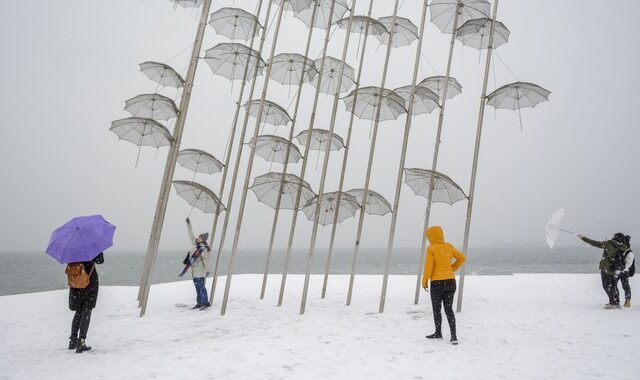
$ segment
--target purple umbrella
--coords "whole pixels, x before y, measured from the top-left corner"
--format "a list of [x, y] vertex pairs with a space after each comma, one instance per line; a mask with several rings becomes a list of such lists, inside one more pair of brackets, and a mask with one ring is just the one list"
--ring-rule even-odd
[[62, 264], [78, 262], [90, 261], [102, 252], [113, 245], [113, 237], [116, 227], [108, 222], [100, 215], [75, 217], [54, 231], [51, 236], [46, 252]]

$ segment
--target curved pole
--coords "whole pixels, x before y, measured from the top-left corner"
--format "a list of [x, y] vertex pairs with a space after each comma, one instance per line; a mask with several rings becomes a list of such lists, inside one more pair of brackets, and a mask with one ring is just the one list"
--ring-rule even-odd
[[150, 289], [151, 278], [156, 262], [158, 248], [167, 206], [176, 165], [177, 157], [181, 142], [190, 101], [192, 89], [204, 35], [206, 27], [206, 23], [211, 5], [212, 0], [205, 0], [197, 30], [187, 75], [185, 82], [184, 89], [181, 96], [180, 109], [173, 136], [174, 140], [169, 150], [162, 181], [152, 227], [145, 261], [149, 261], [148, 262], [141, 286], [142, 290], [140, 300], [140, 317], [145, 315]]
[[[231, 130], [231, 133], [226, 150], [225, 162], [219, 191], [218, 195], [221, 200], [224, 193], [226, 181], [232, 153], [239, 116], [248, 76], [249, 66], [251, 62], [250, 58], [244, 67], [243, 78], [238, 99]], [[209, 297], [209, 303], [213, 304], [214, 297], [216, 286], [218, 269], [221, 253], [219, 250], [215, 260], [213, 275], [211, 290]], [[215, 214], [210, 237], [209, 246], [213, 246], [220, 214], [219, 212]], [[255, 23], [252, 32], [252, 36], [249, 49], [253, 49], [255, 41], [257, 23]], [[263, 3], [263, 0], [259, 0], [258, 7], [256, 13], [256, 18], [260, 15]], [[253, 76], [252, 81], [255, 83], [257, 76]], [[240, 140], [240, 146], [242, 141]], [[257, 63], [259, 62], [256, 58]]]
[[316, 243], [320, 211], [327, 173], [330, 155], [331, 141], [335, 128], [337, 113], [338, 103], [340, 99], [340, 92], [342, 84], [351, 31], [353, 22], [353, 18], [356, 4], [356, 0], [352, 0], [350, 15], [344, 42], [338, 79], [334, 96], [333, 106], [330, 120], [329, 133], [329, 140], [326, 145], [324, 153], [322, 172], [318, 193], [316, 207], [316, 211], [314, 219], [309, 251], [307, 260], [304, 284], [300, 309], [300, 314], [304, 314], [306, 305], [310, 274]]
[[[246, 134], [252, 103], [248, 102], [239, 140], [232, 180], [226, 205], [226, 210], [218, 248], [218, 257], [222, 254], [225, 242], [226, 234], [231, 215], [236, 183], [239, 172]], [[274, 0], [269, 0], [263, 25], [262, 34], [258, 52], [261, 56], [268, 31], [269, 19], [272, 5]], [[249, 93], [248, 99], [252, 100], [257, 81], [258, 64], [254, 68], [253, 78]], [[214, 272], [214, 279], [211, 290], [210, 299], [213, 300], [217, 284], [218, 270], [217, 265]]]
[[[324, 42], [321, 59], [321, 64], [318, 76], [318, 83], [316, 89], [308, 131], [300, 176], [301, 180], [304, 181], [306, 172], [313, 128], [315, 124], [315, 120], [322, 81], [326, 55], [331, 33], [331, 27], [336, 0], [331, 0], [331, 6], [325, 34]], [[301, 190], [299, 187], [295, 200], [290, 232], [284, 264], [278, 301], [278, 306], [282, 305], [289, 263], [296, 227], [298, 214], [300, 206]]]
[[[238, 219], [236, 225], [229, 266], [221, 309], [221, 315], [225, 315], [226, 311], [233, 272], [234, 267], [238, 251], [238, 246], [246, 202], [253, 163], [255, 156], [255, 150], [250, 150], [247, 167], [239, 209]], [[271, 75], [272, 65], [268, 65], [264, 80], [262, 92], [252, 141], [257, 141], [260, 130], [260, 126], [269, 83], [269, 79]], [[282, 18], [286, 4], [283, 2], [279, 8], [269, 60], [271, 61], [275, 54]]]
[[372, 167], [376, 144], [378, 128], [379, 126], [382, 101], [382, 96], [386, 82], [387, 73], [391, 54], [396, 25], [399, 0], [395, 0], [394, 10], [391, 23], [392, 27], [389, 31], [389, 37], [380, 89], [380, 93], [378, 99], [379, 103], [375, 115], [373, 128], [370, 146], [368, 163], [364, 188], [361, 210], [360, 209], [359, 221], [354, 251], [353, 255], [352, 264], [347, 301], [348, 306], [351, 302], [353, 286], [355, 278], [355, 268], [360, 245], [360, 240], [362, 236], [363, 225], [364, 221], [370, 182]]
[[[432, 170], [435, 171], [437, 167], [445, 111], [446, 107], [451, 68], [459, 20], [460, 10], [462, 6], [462, 1], [460, 0], [458, 2], [450, 44], [448, 60], [443, 90], [442, 99], [440, 99], [440, 109], [434, 151], [432, 162]], [[427, 239], [424, 231], [428, 229], [432, 204], [434, 182], [432, 177], [430, 184], [425, 217], [425, 221], [423, 226], [421, 248], [419, 253], [417, 273], [416, 284], [414, 298], [414, 304], [418, 304], [420, 294], [422, 273], [426, 256], [426, 243]]]
[[[364, 57], [366, 49], [369, 32], [369, 23], [367, 22], [364, 33], [364, 40], [359, 51], [360, 57], [358, 72], [355, 84], [354, 100], [351, 111], [350, 117], [350, 121], [346, 138], [341, 171], [339, 182], [339, 187], [337, 195], [337, 200], [332, 227], [328, 254], [323, 282], [321, 298], [325, 298], [329, 274], [330, 266], [333, 254], [336, 233], [342, 192], [344, 187], [344, 180], [352, 133], [352, 129], [355, 119], [355, 112], [358, 96], [358, 91], [360, 87], [361, 77], [363, 69]], [[369, 8], [367, 17], [371, 18], [373, 4], [374, 0], [370, 0]]]
[[[288, 160], [293, 142], [294, 133], [298, 114], [305, 74], [303, 73], [298, 84], [298, 91], [296, 97], [292, 122], [288, 139], [289, 144], [287, 146], [285, 157], [287, 157], [283, 166], [282, 172], [282, 176], [276, 203], [270, 238], [268, 251], [266, 259], [260, 296], [260, 300], [264, 298], [270, 266], [277, 227], [282, 196], [289, 160]], [[308, 33], [304, 56], [307, 59], [310, 49], [314, 29], [313, 25], [315, 24], [318, 7], [314, 6], [312, 11], [311, 26]]]
[[385, 258], [385, 263], [381, 295], [379, 307], [379, 313], [384, 312], [389, 272], [394, 243], [395, 234], [402, 184], [403, 172], [406, 159], [409, 135], [413, 120], [413, 113], [418, 72], [422, 50], [422, 45], [424, 37], [428, 1], [424, 0], [423, 8], [415, 60], [410, 94], [404, 133], [400, 160], [398, 170], [396, 186], [393, 207], [391, 224], [389, 234], [387, 250]]
[[[477, 129], [474, 153], [470, 185], [469, 198], [467, 208], [463, 246], [463, 252], [466, 256], [468, 252], [469, 236], [470, 230], [476, 178], [483, 123], [484, 113], [486, 102], [486, 96], [493, 45], [495, 24], [498, 4], [499, 0], [495, 0], [491, 22], [489, 42], [485, 67], [485, 71], [478, 118]], [[457, 298], [457, 313], [461, 312], [464, 286], [465, 272], [466, 266], [462, 265], [459, 283], [459, 290]]]

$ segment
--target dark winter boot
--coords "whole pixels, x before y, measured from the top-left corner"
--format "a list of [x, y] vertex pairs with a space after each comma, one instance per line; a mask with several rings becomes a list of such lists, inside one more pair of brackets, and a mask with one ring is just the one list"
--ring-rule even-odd
[[85, 351], [90, 351], [91, 349], [91, 347], [86, 345], [84, 339], [79, 339], [76, 346], [76, 353], [81, 353]]
[[456, 336], [452, 336], [450, 340], [450, 343], [453, 345], [458, 345], [458, 341]]
[[69, 340], [69, 344], [68, 348], [69, 350], [73, 350], [76, 349], [77, 342], [78, 338], [74, 337], [70, 337]]
[[211, 304], [209, 303], [205, 304], [200, 307], [200, 310], [205, 310], [209, 308], [210, 306], [211, 308]]
[[441, 339], [443, 338], [441, 333], [436, 332], [436, 333], [429, 335], [426, 336], [427, 339]]
[[199, 304], [196, 304], [192, 309], [194, 310], [201, 309], [203, 306]]

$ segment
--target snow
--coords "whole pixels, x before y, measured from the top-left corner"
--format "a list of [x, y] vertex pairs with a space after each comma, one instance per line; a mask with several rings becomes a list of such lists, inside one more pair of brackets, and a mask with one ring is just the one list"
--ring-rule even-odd
[[[457, 317], [460, 346], [448, 344], [448, 327], [444, 327], [444, 341], [428, 341], [423, 337], [434, 329], [427, 293], [423, 293], [420, 304], [413, 305], [414, 276], [391, 276], [385, 314], [377, 313], [381, 276], [357, 276], [353, 302], [348, 308], [344, 305], [348, 276], [332, 276], [326, 300], [319, 299], [322, 276], [313, 276], [305, 315], [298, 315], [303, 276], [289, 275], [285, 303], [280, 309], [275, 305], [280, 276], [271, 276], [265, 300], [258, 300], [261, 275], [235, 275], [226, 317], [219, 316], [219, 290], [214, 307], [206, 311], [195, 311], [178, 304], [192, 305], [195, 292], [189, 281], [153, 286], [147, 316], [138, 319], [135, 287], [101, 287], [87, 342], [94, 350], [79, 355], [66, 348], [72, 312], [67, 310], [67, 290], [0, 297], [0, 379], [46, 378], [81, 379], [91, 378], [144, 379], [230, 378], [249, 379], [305, 378], [404, 379], [512, 379], [574, 379], [597, 378], [636, 379], [640, 377], [640, 306], [619, 310], [603, 310], [605, 300], [598, 275], [469, 276], [466, 280], [464, 310]], [[632, 287], [640, 285], [634, 277]]]

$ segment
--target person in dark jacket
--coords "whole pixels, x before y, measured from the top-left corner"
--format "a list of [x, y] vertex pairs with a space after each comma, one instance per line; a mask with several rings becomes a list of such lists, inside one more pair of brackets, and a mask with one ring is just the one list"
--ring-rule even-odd
[[601, 272], [602, 285], [609, 299], [609, 303], [605, 305], [606, 309], [620, 309], [619, 293], [617, 285], [617, 282], [621, 273], [624, 268], [624, 253], [627, 249], [626, 243], [626, 235], [622, 233], [616, 233], [612, 239], [603, 241], [597, 241], [578, 234], [578, 238], [586, 243], [595, 247], [603, 249], [602, 257], [599, 264], [599, 268]]
[[71, 334], [69, 340], [69, 350], [75, 349], [76, 353], [80, 353], [91, 350], [91, 347], [86, 345], [85, 341], [90, 323], [92, 309], [96, 307], [99, 287], [99, 280], [98, 273], [95, 266], [104, 262], [104, 257], [102, 252], [91, 261], [83, 262], [86, 272], [91, 274], [88, 286], [84, 288], [69, 288], [69, 309], [75, 312], [72, 322]]

